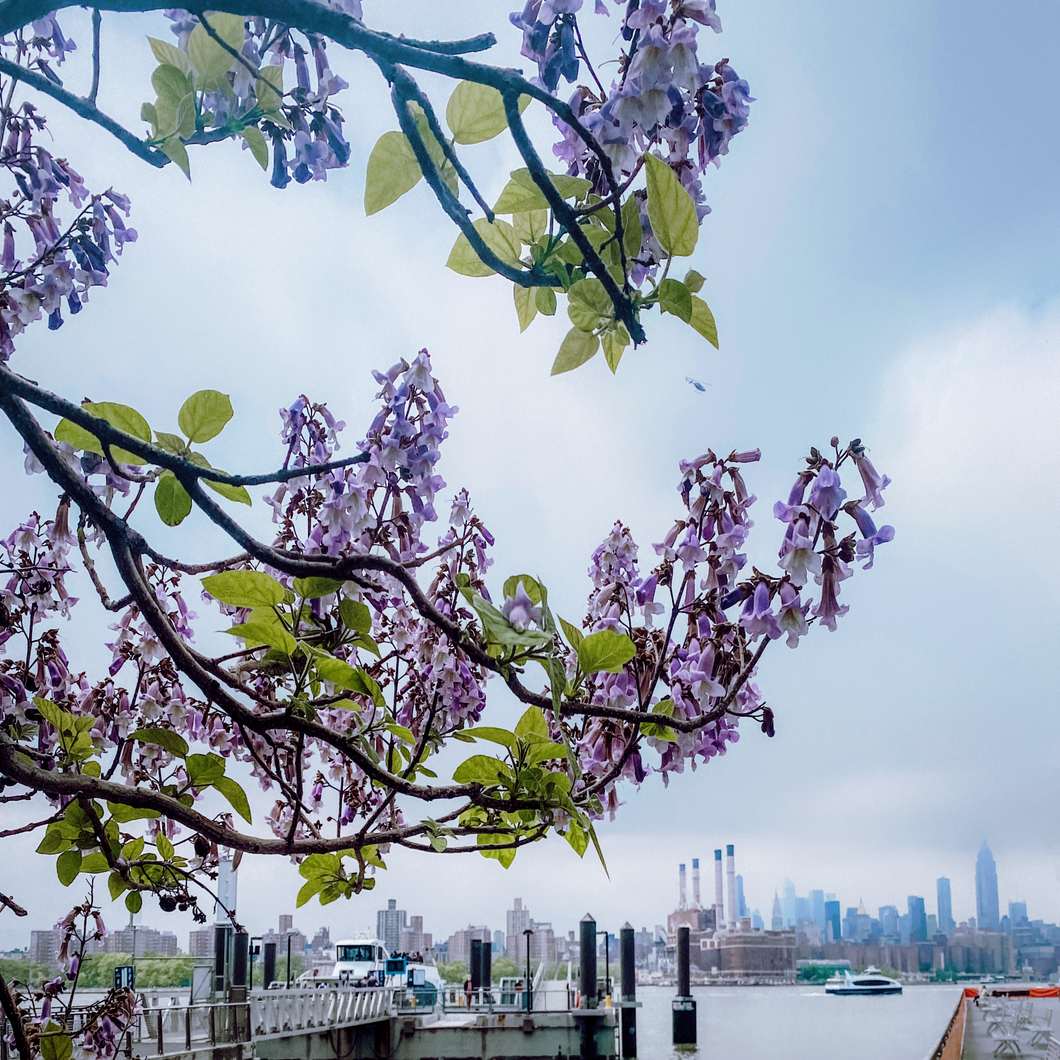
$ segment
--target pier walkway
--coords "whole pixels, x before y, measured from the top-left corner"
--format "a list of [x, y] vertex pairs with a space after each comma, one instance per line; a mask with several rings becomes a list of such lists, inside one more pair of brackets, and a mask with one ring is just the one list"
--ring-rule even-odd
[[967, 1001], [962, 1060], [992, 1060], [996, 1057], [1026, 1056], [1043, 1060], [1060, 1060], [1060, 998], [986, 997]]

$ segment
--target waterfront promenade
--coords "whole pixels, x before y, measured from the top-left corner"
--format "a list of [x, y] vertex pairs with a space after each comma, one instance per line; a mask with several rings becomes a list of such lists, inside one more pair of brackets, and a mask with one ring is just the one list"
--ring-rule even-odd
[[967, 1009], [962, 1060], [991, 1060], [995, 1057], [1010, 1056], [1026, 1056], [1052, 1059], [1060, 1054], [1060, 1048], [1056, 1044], [1050, 1053], [1050, 1038], [1060, 1039], [1060, 998], [998, 998], [982, 998], [978, 1006], [972, 1001], [967, 1002]]

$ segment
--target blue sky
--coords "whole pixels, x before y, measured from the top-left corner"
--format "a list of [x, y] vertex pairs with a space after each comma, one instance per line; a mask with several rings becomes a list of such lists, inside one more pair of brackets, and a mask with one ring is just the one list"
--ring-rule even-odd
[[[106, 139], [56, 114], [56, 137], [93, 188], [111, 183], [132, 195], [140, 239], [87, 310], [57, 333], [26, 334], [15, 365], [64, 394], [133, 403], [162, 429], [185, 395], [205, 385], [231, 392], [242, 434], [216, 442], [218, 465], [263, 471], [276, 451], [277, 409], [301, 392], [326, 397], [357, 433], [372, 407], [369, 371], [428, 346], [451, 401], [460, 406], [441, 471], [453, 488], [465, 485], [498, 540], [494, 573], [537, 572], [567, 617], [583, 613], [588, 555], [618, 517], [632, 527], [644, 554], [676, 515], [676, 462], [707, 449], [763, 447], [763, 462], [748, 475], [761, 501], [752, 560], [770, 564], [780, 537], [768, 509], [788, 489], [802, 453], [833, 435], [862, 437], [893, 481], [884, 513], [898, 535], [843, 591], [851, 609], [835, 634], [817, 630], [796, 653], [779, 644], [767, 654], [760, 683], [778, 718], [774, 741], [749, 728], [728, 756], [663, 787], [651, 779], [602, 832], [611, 878], [558, 842], [521, 854], [509, 872], [481, 859], [395, 857], [373, 895], [297, 916], [302, 926], [369, 927], [386, 897], [424, 916], [438, 938], [469, 922], [500, 926], [513, 895], [565, 931], [589, 908], [602, 923], [659, 923], [676, 901], [676, 865], [734, 841], [749, 903], [765, 910], [788, 875], [802, 895], [816, 886], [873, 908], [923, 894], [932, 912], [936, 876], [951, 876], [956, 919], [974, 914], [974, 858], [984, 837], [997, 857], [1001, 900], [1027, 899], [1031, 917], [1060, 918], [1058, 831], [1050, 813], [1060, 758], [1054, 653], [1060, 580], [1056, 566], [1060, 318], [1057, 173], [1060, 150], [1060, 87], [1054, 74], [1060, 12], [1053, 4], [896, 3], [720, 4], [725, 34], [703, 36], [703, 58], [728, 57], [756, 94], [751, 123], [705, 186], [712, 209], [691, 264], [703, 273], [723, 344], [717, 353], [674, 319], [649, 321], [649, 345], [627, 355], [615, 379], [600, 362], [556, 380], [547, 373], [566, 322], [539, 319], [520, 337], [506, 284], [458, 277], [442, 269], [453, 236], [422, 186], [380, 215], [363, 217], [363, 166], [376, 137], [396, 124], [365, 61], [345, 56], [332, 63], [352, 84], [345, 107], [354, 154], [349, 168], [322, 184], [274, 192], [248, 157], [229, 145], [192, 153], [193, 185], [174, 171], [150, 172]], [[497, 63], [519, 62], [505, 4], [366, 4], [369, 23], [419, 36], [498, 32]], [[104, 105], [133, 122], [153, 65], [142, 34], [165, 35], [157, 20], [105, 21], [107, 47], [123, 68], [104, 66]], [[241, 884], [240, 911], [258, 930], [292, 908], [297, 876], [288, 866], [261, 865]], [[18, 448], [5, 427], [3, 525], [50, 503], [40, 481], [22, 481]], [[501, 139], [467, 152], [489, 195], [498, 193], [516, 160]], [[69, 900], [46, 866], [19, 868], [36, 876], [40, 924], [55, 920]], [[216, 556], [223, 546], [202, 526], [178, 534], [187, 551]], [[23, 945], [23, 925], [0, 924], [0, 944]], [[613, 28], [587, 16], [596, 43], [607, 49]], [[687, 374], [713, 384], [702, 395], [683, 382]]]

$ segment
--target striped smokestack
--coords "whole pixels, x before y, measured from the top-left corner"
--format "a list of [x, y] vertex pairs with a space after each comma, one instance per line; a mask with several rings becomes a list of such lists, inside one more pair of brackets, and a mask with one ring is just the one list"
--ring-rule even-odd
[[737, 914], [734, 857], [734, 846], [729, 844], [726, 851], [727, 855], [727, 876], [729, 919], [729, 931], [735, 931], [737, 926]]
[[692, 863], [693, 895], [693, 905], [695, 909], [701, 909], [700, 896], [700, 887], [699, 864], [698, 857]]
[[686, 869], [685, 864], [681, 863], [679, 867], [679, 909], [683, 910], [687, 908], [686, 887]]
[[722, 850], [717, 848], [714, 853], [715, 861], [715, 931], [722, 931], [724, 924], [723, 883]]

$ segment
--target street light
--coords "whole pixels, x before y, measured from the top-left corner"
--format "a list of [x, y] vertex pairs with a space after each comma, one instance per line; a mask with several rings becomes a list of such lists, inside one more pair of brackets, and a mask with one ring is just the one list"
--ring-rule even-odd
[[532, 929], [527, 928], [522, 932], [526, 937], [526, 991], [527, 1007], [526, 1011], [530, 1013], [532, 1009], [532, 994], [531, 977], [530, 954], [530, 938], [534, 933]]

